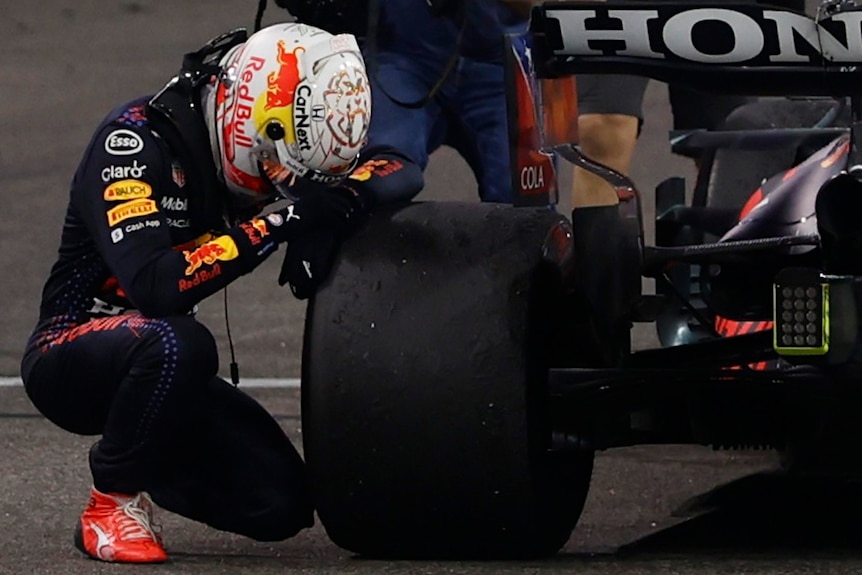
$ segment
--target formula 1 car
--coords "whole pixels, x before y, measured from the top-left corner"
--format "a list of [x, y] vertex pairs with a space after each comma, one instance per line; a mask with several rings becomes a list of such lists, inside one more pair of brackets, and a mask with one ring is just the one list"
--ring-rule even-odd
[[[860, 12], [845, 4], [825, 4], [816, 18], [759, 5], [564, 3], [534, 7], [526, 53], [536, 79], [566, 78], [579, 73], [632, 73], [709, 90], [814, 98], [740, 112], [767, 126], [682, 135], [673, 143], [706, 151], [690, 203], [682, 180], [670, 177], [656, 189], [655, 245], [646, 244], [640, 192], [629, 179], [584, 157], [572, 143], [555, 144], [554, 153], [607, 178], [621, 195], [618, 220], [610, 226], [573, 214], [572, 221], [545, 206], [418, 202], [378, 210], [339, 255], [329, 282], [308, 302], [301, 377], [304, 450], [320, 520], [334, 543], [350, 551], [375, 557], [476, 558], [534, 557], [555, 553], [567, 542], [583, 508], [596, 451], [639, 444], [694, 444], [726, 448], [766, 447], [783, 453], [790, 469], [854, 469], [860, 428], [859, 281], [862, 271], [862, 188], [858, 145], [862, 115]], [[630, 328], [634, 322], [654, 322], [660, 346], [632, 351]], [[643, 277], [656, 279], [656, 294], [641, 293]], [[733, 187], [731, 180], [747, 174], [755, 183]], [[779, 161], [763, 159], [777, 150], [791, 151]], [[783, 127], [775, 127], [772, 114], [783, 114]]]

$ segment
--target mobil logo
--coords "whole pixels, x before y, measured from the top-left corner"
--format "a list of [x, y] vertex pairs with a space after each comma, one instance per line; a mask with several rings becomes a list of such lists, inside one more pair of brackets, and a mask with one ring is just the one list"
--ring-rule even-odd
[[188, 208], [188, 199], [185, 198], [165, 196], [160, 199], [160, 206], [164, 209], [170, 211], [186, 211]]

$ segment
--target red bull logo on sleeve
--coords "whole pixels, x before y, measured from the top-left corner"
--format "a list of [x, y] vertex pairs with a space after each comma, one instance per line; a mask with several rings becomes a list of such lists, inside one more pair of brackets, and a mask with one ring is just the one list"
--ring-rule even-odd
[[385, 177], [403, 168], [403, 164], [396, 160], [391, 160], [380, 159], [376, 160], [371, 160], [367, 161], [354, 170], [347, 178], [359, 181], [367, 181], [374, 175], [381, 177]]
[[183, 292], [194, 288], [204, 283], [211, 281], [220, 276], [222, 272], [220, 264], [216, 264], [207, 270], [201, 270], [195, 273], [191, 279], [187, 279], [181, 278], [178, 283], [178, 291]]
[[229, 236], [223, 235], [203, 244], [191, 251], [182, 251], [185, 259], [189, 265], [184, 272], [186, 276], [190, 276], [203, 265], [211, 266], [218, 261], [228, 261], [237, 258], [239, 254], [238, 249], [233, 239]]
[[262, 237], [269, 235], [269, 232], [266, 224], [263, 220], [255, 218], [250, 221], [251, 225], [257, 230], [258, 234]]
[[244, 222], [238, 225], [245, 233], [252, 245], [256, 245], [260, 244], [263, 238], [269, 235], [269, 231], [266, 223], [263, 219], [254, 218], [248, 222]]

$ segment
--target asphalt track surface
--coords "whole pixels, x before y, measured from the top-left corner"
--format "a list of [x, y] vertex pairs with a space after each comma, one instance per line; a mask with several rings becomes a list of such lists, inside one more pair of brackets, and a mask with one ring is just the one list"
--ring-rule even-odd
[[[5, 1], [0, 4], [0, 261], [3, 298], [0, 310], [0, 377], [9, 376], [0, 387], [0, 574], [78, 574], [130, 572], [134, 569], [86, 561], [71, 545], [72, 528], [85, 501], [89, 481], [85, 453], [93, 438], [68, 435], [40, 418], [15, 382], [22, 345], [35, 318], [39, 291], [54, 257], [70, 177], [94, 126], [108, 109], [124, 99], [158, 89], [178, 67], [181, 55], [226, 29], [251, 25], [256, 1], [192, 2], [43, 0], [31, 3]], [[772, 453], [718, 452], [698, 446], [655, 446], [614, 450], [599, 454], [585, 513], [562, 553], [544, 561], [493, 563], [455, 562], [386, 562], [356, 557], [332, 544], [319, 524], [287, 542], [264, 544], [222, 533], [164, 512], [159, 517], [171, 557], [169, 564], [140, 569], [157, 574], [413, 573], [632, 573], [738, 574], [743, 573], [858, 573], [862, 568], [862, 497], [852, 484], [814, 479], [789, 479], [773, 472], [778, 462]], [[232, 339], [244, 378], [294, 378], [299, 374], [299, 345], [305, 308], [275, 283], [279, 256], [230, 287], [228, 305]], [[693, 176], [688, 161], [671, 156], [667, 144], [669, 117], [664, 87], [653, 82], [648, 93], [646, 121], [632, 174], [646, 194], [667, 175]], [[445, 149], [433, 157], [421, 201], [475, 201], [475, 183], [461, 160]], [[249, 379], [247, 389], [274, 413], [298, 446], [302, 442], [297, 388], [255, 388]], [[220, 341], [223, 366], [228, 359], [223, 298], [216, 296], [202, 305], [200, 315]], [[650, 346], [655, 339], [647, 325], [636, 329], [636, 347]], [[570, 204], [565, 193], [559, 210], [568, 214]], [[282, 16], [271, 9], [267, 23]], [[567, 190], [569, 174], [565, 172], [561, 184]]]

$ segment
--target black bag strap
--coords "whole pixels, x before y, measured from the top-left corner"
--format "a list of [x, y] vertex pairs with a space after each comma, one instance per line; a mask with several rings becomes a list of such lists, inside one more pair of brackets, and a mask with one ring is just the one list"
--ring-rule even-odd
[[267, 0], [259, 0], [258, 5], [255, 16], [254, 23], [253, 32], [257, 32], [261, 29], [262, 21], [263, 16], [267, 6]]

